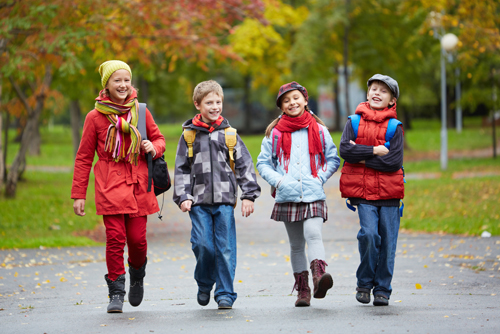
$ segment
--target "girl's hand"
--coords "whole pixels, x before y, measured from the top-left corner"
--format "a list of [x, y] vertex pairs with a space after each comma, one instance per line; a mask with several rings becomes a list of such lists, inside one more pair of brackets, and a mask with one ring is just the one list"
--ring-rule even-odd
[[181, 207], [180, 207], [182, 212], [184, 212], [191, 211], [191, 207], [193, 202], [191, 201], [193, 200], [186, 200], [181, 203]]
[[85, 216], [85, 210], [84, 212], [85, 203], [85, 199], [75, 199], [74, 201], [73, 208], [76, 215], [81, 216]]
[[355, 145], [357, 144], [352, 140], [350, 140], [350, 144]]
[[251, 215], [254, 211], [254, 202], [243, 198], [241, 208], [242, 215], [243, 217], [247, 217]]
[[145, 153], [149, 153], [153, 152], [153, 156], [156, 156], [156, 152], [152, 143], [148, 140], [143, 140], [141, 143], [141, 150], [145, 152]]

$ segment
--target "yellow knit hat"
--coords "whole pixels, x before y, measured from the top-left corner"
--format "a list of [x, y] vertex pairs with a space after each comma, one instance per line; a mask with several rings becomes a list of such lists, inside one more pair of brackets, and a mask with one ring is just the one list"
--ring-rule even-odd
[[101, 82], [104, 89], [110, 76], [116, 71], [120, 69], [124, 69], [128, 71], [132, 79], [132, 72], [129, 66], [129, 65], [122, 61], [118, 60], [111, 60], [105, 62], [101, 64], [99, 68], [99, 72], [101, 76]]

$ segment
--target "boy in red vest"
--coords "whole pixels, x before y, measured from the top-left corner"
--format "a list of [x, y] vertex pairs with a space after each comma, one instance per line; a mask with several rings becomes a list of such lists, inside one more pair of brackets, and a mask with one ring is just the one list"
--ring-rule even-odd
[[366, 304], [370, 303], [370, 293], [373, 289], [374, 300], [373, 306], [388, 306], [392, 290], [391, 285], [400, 219], [399, 203], [404, 196], [404, 183], [402, 166], [403, 160], [403, 131], [401, 122], [394, 120], [397, 125], [393, 136], [388, 142], [386, 136], [390, 119], [397, 118], [396, 101], [399, 96], [398, 82], [388, 76], [377, 74], [368, 80], [367, 102], [359, 103], [354, 116], [349, 116], [342, 135], [339, 151], [345, 163], [341, 171], [340, 190], [343, 198], [348, 198], [350, 208], [355, 211], [353, 206], [357, 206], [361, 227], [357, 236], [361, 262], [356, 273], [357, 280], [356, 299], [361, 303]]

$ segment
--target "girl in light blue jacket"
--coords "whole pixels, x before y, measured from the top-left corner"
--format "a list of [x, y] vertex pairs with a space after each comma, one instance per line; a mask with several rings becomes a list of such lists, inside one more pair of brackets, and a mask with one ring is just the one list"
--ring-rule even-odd
[[298, 297], [295, 306], [310, 306], [311, 292], [308, 283], [308, 265], [305, 248], [307, 242], [314, 287], [314, 298], [324, 298], [327, 292], [333, 285], [333, 279], [326, 271], [325, 253], [321, 232], [323, 223], [327, 220], [326, 196], [322, 186], [339, 167], [340, 162], [335, 145], [325, 125], [307, 106], [308, 94], [305, 88], [295, 81], [282, 86], [279, 91], [276, 102], [283, 113], [268, 126], [261, 147], [261, 151], [258, 157], [257, 168], [262, 178], [271, 185], [276, 202], [270, 219], [284, 222], [289, 237], [291, 262], [295, 280], [294, 289], [298, 291]]

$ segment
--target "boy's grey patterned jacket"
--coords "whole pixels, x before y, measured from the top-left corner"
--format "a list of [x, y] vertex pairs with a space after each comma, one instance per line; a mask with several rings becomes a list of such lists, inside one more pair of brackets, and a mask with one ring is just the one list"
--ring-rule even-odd
[[206, 128], [194, 126], [191, 119], [183, 123], [183, 129], [191, 128], [197, 131], [195, 140], [193, 144], [193, 158], [188, 158], [188, 146], [182, 134], [180, 138], [177, 149], [175, 165], [173, 200], [179, 207], [184, 200], [192, 200], [194, 205], [216, 205], [223, 204], [234, 205], [237, 197], [237, 185], [239, 185], [242, 191], [241, 199], [255, 200], [260, 194], [261, 189], [257, 182], [253, 163], [250, 153], [239, 136], [237, 136], [237, 143], [234, 150], [236, 177], [229, 165], [229, 150], [225, 142], [225, 136], [224, 129], [230, 126], [225, 118], [220, 126], [210, 134]]

